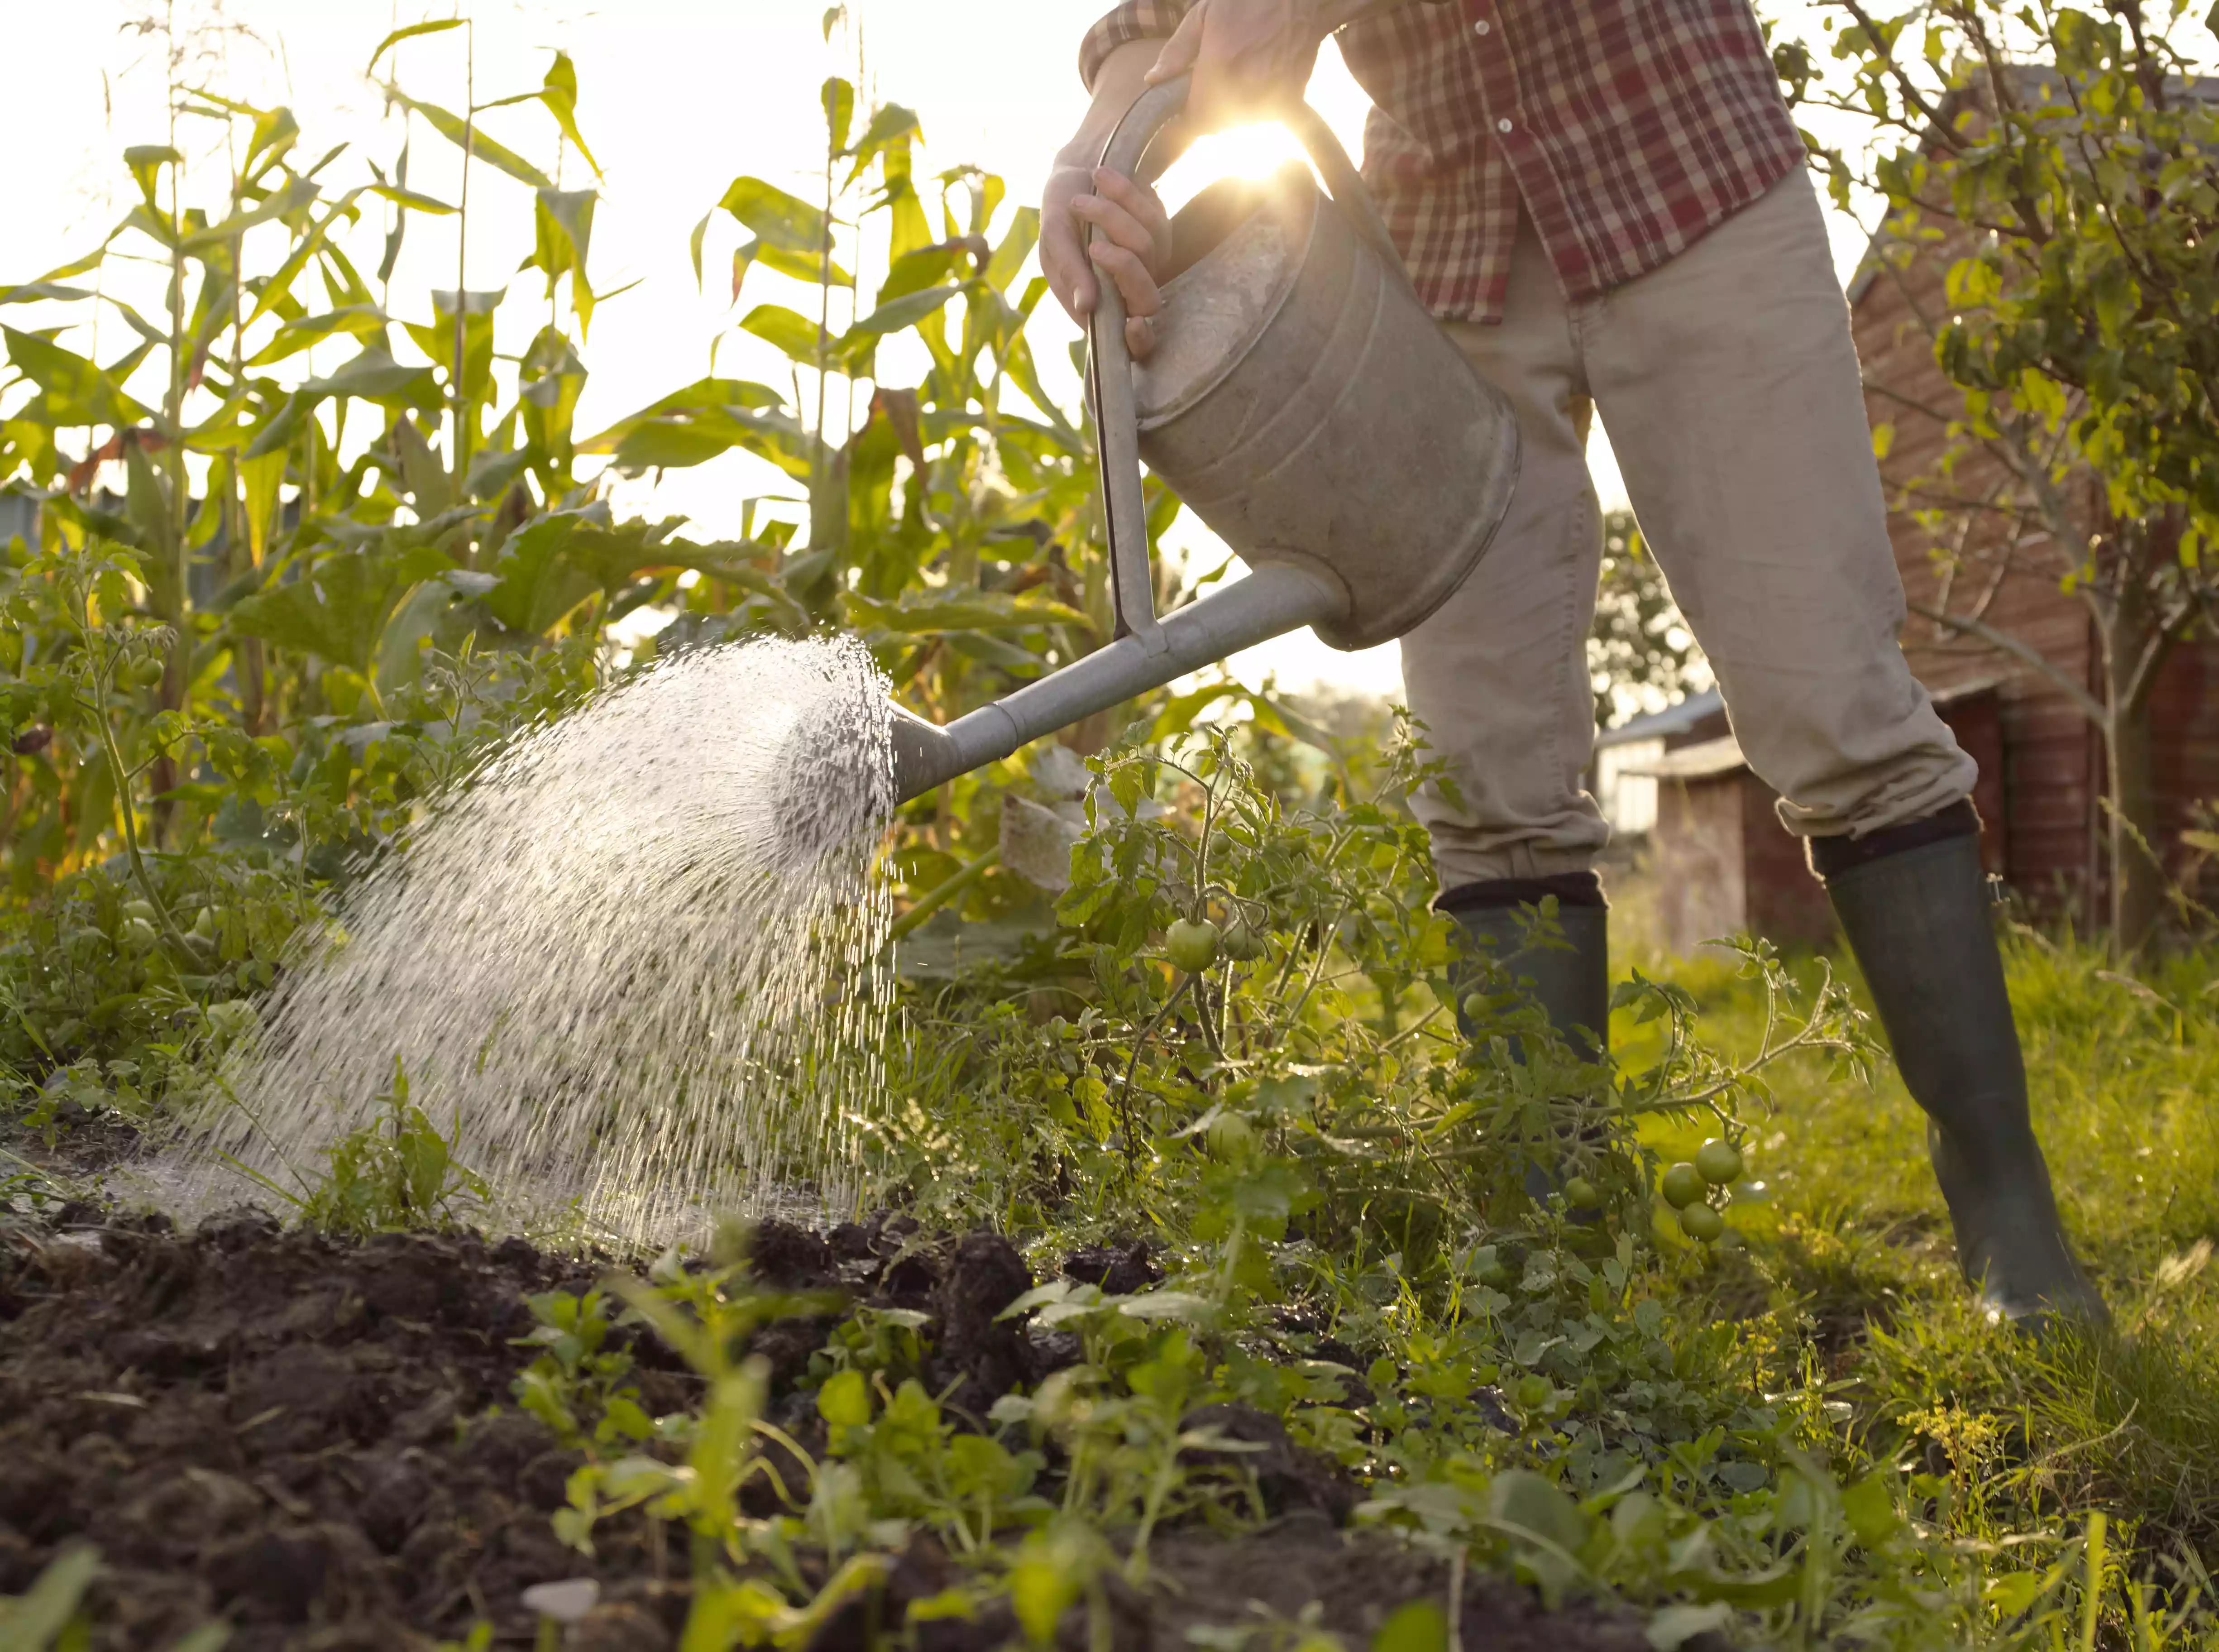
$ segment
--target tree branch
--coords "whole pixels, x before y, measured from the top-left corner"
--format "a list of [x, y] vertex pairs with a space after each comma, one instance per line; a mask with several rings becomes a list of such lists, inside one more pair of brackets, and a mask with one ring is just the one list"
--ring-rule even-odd
[[2042, 674], [2100, 729], [2108, 731], [2110, 717], [2104, 707], [2087, 689], [2023, 640], [1980, 621], [1947, 614], [1916, 602], [1906, 602], [1912, 612], [1936, 624], [1981, 641], [1994, 649], [2011, 655]]

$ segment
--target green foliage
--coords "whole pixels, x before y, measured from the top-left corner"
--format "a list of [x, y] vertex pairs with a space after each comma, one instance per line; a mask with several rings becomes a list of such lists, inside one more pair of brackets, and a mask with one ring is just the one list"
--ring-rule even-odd
[[[1139, 1236], [1168, 1273], [1132, 1294], [1059, 1281], [1010, 1311], [1078, 1338], [1079, 1357], [968, 1418], [924, 1385], [930, 1322], [896, 1309], [844, 1315], [808, 1363], [820, 1450], [764, 1414], [768, 1372], [749, 1340], [777, 1319], [826, 1312], [758, 1288], [730, 1248], [640, 1281], [533, 1301], [517, 1403], [581, 1456], [560, 1537], [589, 1553], [600, 1523], [628, 1512], [684, 1529], [696, 1582], [686, 1645], [802, 1645], [926, 1537], [958, 1560], [960, 1581], [905, 1627], [1007, 1604], [1022, 1633], [1052, 1642], [1066, 1611], [1107, 1614], [1172, 1522], [1252, 1530], [1265, 1513], [1248, 1455], [1202, 1408], [1254, 1407], [1364, 1485], [1359, 1519], [1551, 1597], [1595, 1593], [1648, 1610], [1650, 1643], [2161, 1648], [2210, 1643], [2210, 1243], [2206, 966], [2111, 976], [2086, 953], [2022, 948], [2015, 981], [2076, 1228], [2088, 1236], [2132, 1338], [2008, 1344], [1967, 1310], [1950, 1274], [1913, 1122], [1861, 1084], [1870, 1048], [1853, 1003], [1830, 975], [1744, 947], [1617, 992], [1614, 1060], [1584, 1059], [1520, 988], [1514, 968], [1460, 953], [1405, 798], [1428, 774], [1414, 731], [1338, 741], [1273, 700], [1220, 684], [1091, 720], [1070, 738], [1092, 756], [1067, 885], [1049, 906], [1000, 854], [1001, 813], [1034, 783], [1012, 762], [914, 800], [888, 862], [916, 925], [898, 1034], [883, 1052], [884, 1101], [862, 1121], [877, 1194], [933, 1227], [993, 1227], [1052, 1264], [1072, 1246]], [[0, 938], [0, 1048], [20, 1111], [51, 1130], [77, 1111], [152, 1116], [252, 1025], [297, 933], [318, 933], [333, 894], [517, 732], [624, 670], [608, 628], [642, 606], [679, 617], [635, 657], [768, 630], [866, 636], [913, 704], [945, 717], [1098, 647], [1111, 633], [1083, 433], [1041, 392], [1025, 335], [1036, 219], [969, 169], [915, 176], [917, 117], [826, 82], [824, 188], [814, 199], [737, 177], [693, 236], [729, 233], [737, 326], [785, 352], [793, 392], [710, 373], [582, 440], [572, 428], [595, 292], [587, 273], [595, 199], [489, 138], [479, 117], [528, 102], [590, 163], [577, 74], [558, 53], [536, 89], [459, 113], [395, 90], [399, 108], [525, 189], [550, 320], [511, 363], [494, 347], [502, 294], [435, 294], [409, 312], [347, 252], [358, 203], [382, 200], [401, 226], [469, 215], [408, 190], [397, 168], [329, 195], [289, 112], [209, 105], [247, 130], [223, 200], [187, 209], [165, 151], [129, 152], [140, 202], [102, 249], [1, 295], [8, 303], [115, 305], [67, 283], [132, 246], [176, 276], [174, 312], [113, 363], [84, 355], [67, 325], [10, 329], [0, 473], [40, 505], [33, 541], [10, 549], [0, 678], [16, 744], [7, 794], [11, 902]], [[2207, 237], [2098, 314], [2110, 253], [2084, 232], [2127, 201], [2103, 167], [2039, 162], [2067, 117], [1955, 128], [1966, 188], [1992, 193], [2025, 164], [2052, 239], [2075, 249], [2054, 269], [2005, 235], [1968, 253], [1953, 366], [1998, 420], [2014, 396], [2121, 479], [2120, 506], [2174, 513], [2199, 539], [2199, 338], [2164, 317], [2192, 301]], [[313, 1188], [272, 1190], [345, 1233], [469, 1220], [488, 1189], [395, 1073], [374, 1126], [340, 1142]], [[807, 490], [805, 530], [758, 503], [742, 537], [702, 544], [675, 522], [618, 521], [592, 457], [616, 474], [751, 453]], [[1638, 686], [1686, 662], [1629, 537], [1598, 674]], [[2103, 141], [2147, 140], [2155, 101], [2107, 30], [2031, 13], [2074, 59], [2077, 87], [2109, 86]], [[699, 1404], [653, 1416], [617, 1326], [650, 1331], [701, 1382]], [[1897, 116], [1902, 28], [1843, 33], [1863, 102]], [[2161, 177], [2119, 245], [2203, 211], [2198, 180]], [[46, 1634], [78, 1633], [89, 1559], [3, 1609], [61, 1602]], [[1690, 1208], [1716, 1214], [1715, 1245], [1683, 1233], [1660, 1169], [1686, 1157]], [[1437, 1607], [1395, 1614], [1381, 1652], [1448, 1643]], [[903, 331], [931, 364], [913, 386], [876, 377], [881, 341]], [[1322, 1647], [1312, 1622], [1224, 1631], [1223, 1645]], [[2055, 292], [2077, 293], [2096, 332], [2054, 338]], [[926, 966], [935, 927], [992, 941]], [[1553, 911], [1530, 913], [1531, 941], [1560, 945]]]
[[101, 1568], [97, 1550], [87, 1544], [66, 1550], [45, 1568], [25, 1595], [0, 1599], [0, 1631], [5, 1631], [7, 1645], [30, 1652], [79, 1652], [90, 1644], [90, 1620], [81, 1610], [84, 1596]]
[[1642, 713], [1657, 711], [1704, 686], [1709, 676], [1700, 649], [1630, 512], [1608, 512], [1603, 522], [1604, 550], [1594, 621], [1587, 644], [1588, 668], [1595, 695], [1597, 724], [1610, 728]]
[[[739, 326], [780, 343], [808, 379], [801, 394], [715, 376], [681, 388], [594, 436], [573, 429], [596, 292], [587, 275], [595, 191], [556, 189], [532, 160], [494, 140], [480, 117], [521, 101], [552, 117], [547, 136], [593, 158], [578, 120], [578, 67], [558, 52], [538, 88], [457, 112], [391, 90], [394, 107], [525, 189], [548, 309], [519, 359], [495, 351], [494, 325], [523, 295], [432, 292], [413, 307], [384, 283], [404, 233], [468, 234], [499, 193], [457, 208], [406, 188], [406, 158], [343, 187], [339, 152], [307, 159], [296, 117], [177, 86], [177, 99], [233, 131], [242, 161], [220, 199], [192, 206], [171, 151], [129, 152], [138, 205], [84, 258], [5, 290], [30, 319], [3, 334], [14, 386], [0, 414], [0, 484], [36, 505], [35, 527], [0, 569], [0, 701], [14, 744], [1, 801], [9, 883], [0, 938], [0, 1062], [49, 1125], [80, 1106], [156, 1109], [270, 979], [295, 928], [315, 926], [347, 877], [403, 842], [422, 810], [507, 739], [662, 650], [761, 633], [860, 629], [911, 703], [944, 718], [973, 708], [1106, 642], [1112, 629], [1084, 437], [1041, 389], [1023, 331], [1046, 287], [1020, 282], [1038, 219], [975, 169], [916, 176], [917, 116], [827, 82], [824, 205], [743, 177], [719, 205], [747, 233], [732, 277], [806, 296], [754, 306]], [[606, 498], [612, 478], [739, 450], [768, 461], [806, 488], [807, 532], [755, 500], [740, 539], [697, 543], [678, 520], [617, 520]], [[892, 861], [911, 894], [935, 886], [991, 842], [1006, 770], [965, 778], [907, 808]], [[166, 265], [176, 301], [165, 326], [78, 276], [143, 257]], [[911, 387], [878, 378], [879, 344], [901, 332], [923, 344], [929, 370]], [[384, 268], [369, 278], [351, 232], [370, 203], [391, 209]], [[137, 344], [111, 363], [78, 353], [100, 310], [121, 313]], [[643, 607], [677, 613], [669, 629], [626, 654], [608, 627]], [[1015, 879], [990, 874], [966, 889], [973, 907], [1005, 908], [1026, 897]], [[839, 266], [866, 248], [886, 274], [874, 293]], [[469, 50], [467, 30], [441, 27], [435, 49]]]
[[524, 1341], [542, 1350], [516, 1380], [513, 1388], [520, 1407], [543, 1422], [565, 1447], [582, 1450], [589, 1442], [600, 1450], [650, 1438], [655, 1426], [641, 1407], [637, 1388], [625, 1381], [632, 1369], [632, 1357], [622, 1350], [605, 1347], [613, 1324], [604, 1294], [595, 1289], [581, 1296], [560, 1292], [538, 1294], [526, 1299], [537, 1324]]
[[453, 1228], [486, 1207], [491, 1192], [482, 1177], [455, 1160], [453, 1150], [459, 1129], [443, 1136], [422, 1109], [409, 1102], [407, 1078], [396, 1057], [391, 1086], [377, 1098], [384, 1115], [340, 1138], [326, 1150], [326, 1169], [317, 1180], [297, 1191], [239, 1165], [267, 1191], [291, 1207], [303, 1224], [338, 1234], [360, 1238], [383, 1232]]
[[[2125, 949], [2139, 948], [2162, 915], [2164, 878], [2148, 736], [2152, 690], [2170, 654], [2209, 625], [2219, 506], [2219, 196], [2210, 158], [2219, 145], [2219, 100], [2200, 67], [2210, 51], [2182, 7], [2122, 0], [2097, 12], [2044, 1], [1970, 0], [1874, 16], [1859, 0], [1830, 0], [1821, 12], [1834, 66], [1821, 72], [1808, 47], [1794, 47], [1792, 81], [1803, 103], [1855, 113], [1868, 128], [1861, 142], [1812, 146], [1843, 208], [1863, 191], [1886, 206], [1871, 264], [1941, 372], [1888, 372], [1870, 387], [1889, 414], [1874, 435], [1884, 456], [1905, 423], [1936, 456], [1898, 482], [1900, 507], [1922, 525], [1940, 576], [1934, 605], [1915, 604], [1951, 647], [1983, 646], [2037, 668], [2097, 725], [2107, 746], [2113, 929]], [[2005, 628], [1993, 599], [2005, 578], [2034, 572], [2084, 603], [2095, 626], [2099, 673]]]

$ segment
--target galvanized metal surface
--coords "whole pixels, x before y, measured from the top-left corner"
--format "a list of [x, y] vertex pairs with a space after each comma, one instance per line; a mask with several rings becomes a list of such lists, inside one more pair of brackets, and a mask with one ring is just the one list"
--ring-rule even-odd
[[[909, 798], [1081, 717], [1305, 624], [1339, 649], [1364, 648], [1402, 636], [1435, 611], [1470, 573], [1505, 513], [1518, 472], [1518, 432], [1506, 400], [1470, 367], [1419, 302], [1348, 158], [1321, 121], [1305, 109], [1293, 123], [1335, 194], [1321, 195], [1306, 170], [1290, 166], [1264, 185], [1215, 184], [1174, 220], [1180, 268], [1165, 284], [1157, 351], [1136, 370], [1125, 345], [1126, 312], [1113, 283], [1104, 280], [1087, 330], [1117, 634], [1110, 645], [942, 729], [902, 712], [894, 730], [898, 796]], [[1251, 566], [1252, 574], [1162, 619], [1153, 614], [1141, 457]], [[1105, 148], [1103, 164], [1134, 176], [1152, 140], [1185, 103], [1182, 79], [1151, 89], [1138, 100]]]
[[1279, 564], [1262, 568], [1247, 578], [1178, 609], [1161, 621], [1154, 644], [1131, 634], [942, 728], [896, 707], [893, 738], [898, 798], [912, 798], [969, 770], [1008, 755], [1030, 741], [1264, 641], [1307, 624], [1330, 624], [1346, 612], [1346, 593], [1338, 581], [1302, 566]]
[[1318, 192], [1306, 169], [1288, 166], [1270, 181], [1271, 197], [1221, 244], [1166, 284], [1158, 350], [1133, 373], [1139, 452], [1212, 530], [1252, 564], [1297, 560], [1331, 572], [1352, 594], [1347, 618], [1316, 627], [1323, 640], [1345, 649], [1371, 646], [1404, 635], [1445, 602], [1476, 564], [1507, 510], [1519, 469], [1517, 426], [1505, 399], [1471, 369], [1352, 216]]

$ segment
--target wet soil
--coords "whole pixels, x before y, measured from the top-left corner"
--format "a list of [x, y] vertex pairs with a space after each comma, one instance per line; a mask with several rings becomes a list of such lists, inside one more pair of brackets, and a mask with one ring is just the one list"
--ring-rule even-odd
[[[182, 1234], [160, 1216], [121, 1217], [83, 1204], [0, 1226], [0, 1594], [21, 1593], [62, 1550], [90, 1542], [104, 1564], [89, 1600], [97, 1649], [165, 1649], [211, 1620], [230, 1624], [229, 1652], [428, 1649], [488, 1623], [497, 1646], [533, 1646], [537, 1621], [521, 1597], [534, 1584], [592, 1578], [600, 1602], [562, 1643], [576, 1652], [662, 1652], [675, 1646], [687, 1605], [682, 1537], [667, 1551], [643, 1519], [603, 1520], [591, 1559], [558, 1544], [549, 1525], [578, 1459], [513, 1404], [510, 1383], [531, 1356], [526, 1293], [589, 1289], [599, 1270], [510, 1239], [397, 1234], [355, 1244], [280, 1227], [260, 1213], [236, 1212]], [[1195, 1531], [1159, 1533], [1145, 1589], [1117, 1584], [1091, 1610], [1073, 1608], [1057, 1638], [1070, 1648], [1164, 1652], [1189, 1646], [1189, 1628], [1312, 1621], [1359, 1649], [1392, 1611], [1411, 1599], [1449, 1600], [1446, 1568], [1379, 1536], [1343, 1529], [1358, 1490], [1333, 1463], [1294, 1449], [1272, 1418], [1218, 1407], [1203, 1421], [1242, 1441], [1271, 1524], [1237, 1538]], [[941, 1238], [885, 1218], [820, 1235], [774, 1223], [758, 1231], [752, 1264], [767, 1283], [928, 1314], [926, 1381], [958, 1416], [983, 1417], [996, 1397], [1078, 1357], [1075, 1342], [997, 1318], [1034, 1280], [1019, 1253], [993, 1234]], [[825, 1623], [813, 1649], [914, 1645], [921, 1652], [967, 1652], [1022, 1642], [1005, 1610], [881, 1633], [957, 1579], [952, 1562], [924, 1538], [901, 1555], [882, 1593]], [[1547, 1615], [1528, 1593], [1495, 1579], [1466, 1577], [1458, 1608], [1465, 1647], [1636, 1652], [1648, 1644], [1635, 1620], [1586, 1609]], [[823, 1438], [803, 1376], [836, 1315], [769, 1326], [755, 1343], [774, 1368], [772, 1412], [807, 1446]], [[696, 1388], [667, 1351], [644, 1337], [631, 1345], [642, 1402], [656, 1415], [687, 1407]], [[1158, 1276], [1143, 1245], [1078, 1253], [1068, 1275], [1128, 1291]]]

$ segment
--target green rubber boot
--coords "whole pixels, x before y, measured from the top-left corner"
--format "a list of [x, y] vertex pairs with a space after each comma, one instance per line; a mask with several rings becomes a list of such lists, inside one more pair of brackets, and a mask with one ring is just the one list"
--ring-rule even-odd
[[[1434, 904], [1457, 919], [1471, 953], [1482, 953], [1503, 963], [1512, 978], [1523, 981], [1550, 1022], [1571, 1048], [1592, 1061], [1607, 1046], [1610, 991], [1607, 966], [1607, 910], [1593, 873], [1465, 885], [1445, 892]], [[1567, 947], [1531, 945], [1524, 911], [1552, 894], [1558, 900], [1557, 922]], [[1532, 1163], [1525, 1174], [1526, 1192], [1539, 1202], [1558, 1189], [1558, 1179], [1550, 1167]], [[1467, 984], [1480, 973], [1475, 964], [1452, 974], [1458, 995], [1456, 1022], [1468, 1040], [1474, 1026], [1461, 1007]]]
[[[1470, 891], [1486, 891], [1499, 885], [1478, 885], [1451, 891], [1436, 904], [1456, 918], [1472, 952], [1482, 952], [1503, 964], [1512, 978], [1530, 983], [1529, 991], [1569, 1046], [1592, 1059], [1598, 1056], [1607, 1037], [1610, 993], [1607, 970], [1607, 909], [1601, 904], [1558, 904], [1557, 922], [1568, 947], [1529, 945], [1523, 907], [1538, 904], [1532, 898], [1499, 904], [1450, 904]], [[1472, 1028], [1459, 1003], [1457, 1012], [1459, 1028], [1470, 1037]], [[1478, 971], [1470, 968], [1458, 978], [1458, 991]], [[1544, 880], [1514, 880], [1519, 888]]]
[[2024, 1067], [1996, 941], [1987, 882], [1980, 860], [1978, 817], [1967, 803], [1861, 840], [1812, 840], [1812, 858], [1867, 982], [1907, 1090], [1928, 1115], [1930, 1157], [1950, 1214], [1961, 1269], [1994, 1317], [2037, 1325], [2048, 1312], [2069, 1313], [2101, 1324], [2109, 1318], [2102, 1299], [2073, 1258], [2063, 1233], [2044, 1158], [2030, 1123]]

